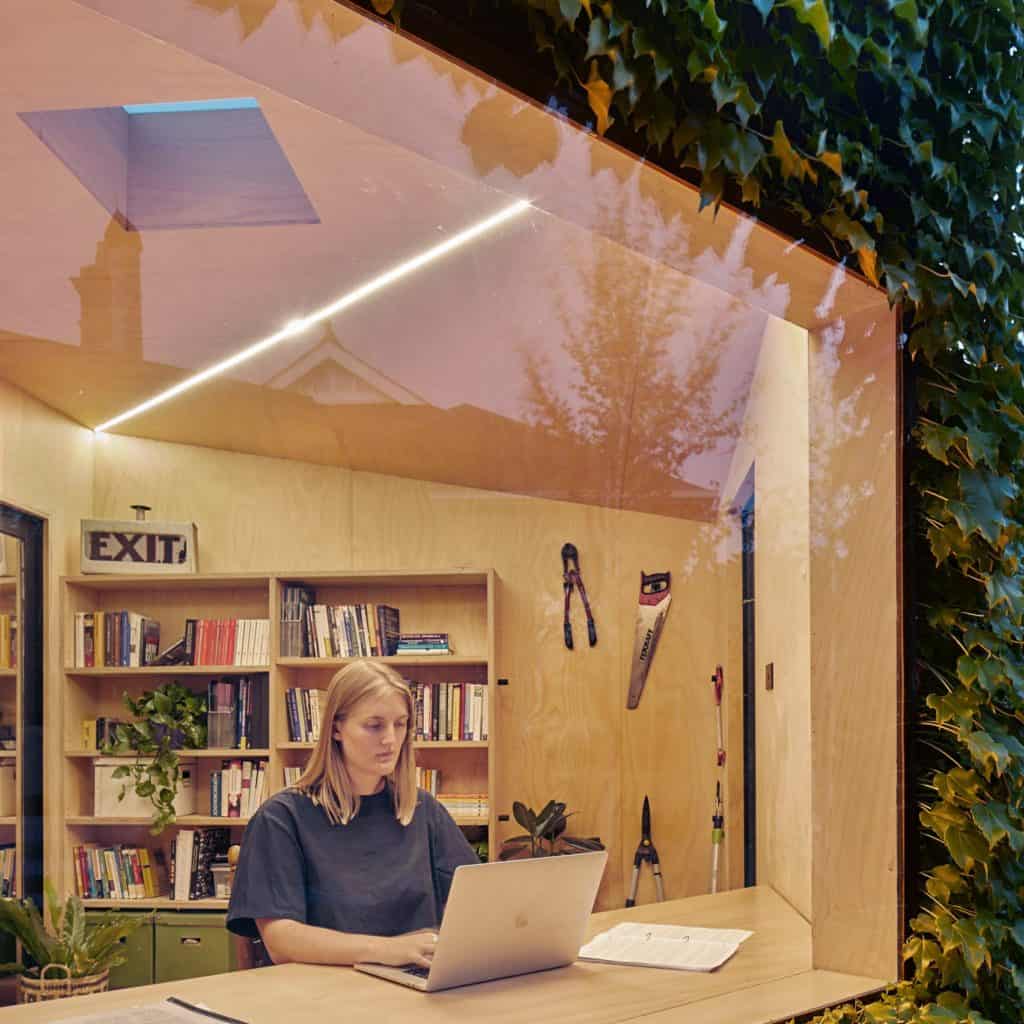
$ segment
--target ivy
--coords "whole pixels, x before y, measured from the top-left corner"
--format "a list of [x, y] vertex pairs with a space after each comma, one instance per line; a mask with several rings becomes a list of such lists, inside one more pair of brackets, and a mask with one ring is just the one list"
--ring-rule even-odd
[[916, 503], [918, 657], [913, 683], [929, 758], [920, 819], [926, 835], [923, 907], [910, 926], [903, 952], [909, 976], [876, 1002], [840, 1007], [817, 1018], [824, 1024], [1000, 1022], [1021, 1019], [1024, 1005], [1024, 866], [1024, 590], [1024, 504], [1015, 471], [1024, 453], [1024, 423], [1020, 179], [1024, 158], [1024, 3], [1006, 0], [494, 0], [498, 6], [525, 11], [539, 52], [551, 56], [553, 75], [584, 90], [596, 131], [613, 135], [682, 174], [699, 178], [701, 206], [715, 209], [726, 198], [770, 221], [794, 212], [901, 307], [916, 386], [910, 474]]

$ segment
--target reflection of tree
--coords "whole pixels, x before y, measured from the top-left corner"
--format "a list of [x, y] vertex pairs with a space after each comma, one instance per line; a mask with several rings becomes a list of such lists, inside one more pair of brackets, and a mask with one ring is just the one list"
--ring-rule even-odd
[[[269, 14], [277, 7], [281, 0], [190, 0], [194, 5], [221, 14], [234, 11], [238, 18], [242, 39], [246, 39], [261, 28]], [[311, 31], [318, 20], [336, 42], [349, 34], [343, 14], [332, 0], [290, 0], [295, 14], [306, 31]]]
[[[601, 448], [608, 461], [607, 492], [614, 504], [642, 507], [642, 498], [662, 493], [676, 481], [684, 489], [686, 462], [697, 456], [731, 447], [736, 436], [747, 390], [750, 369], [742, 368], [743, 380], [730, 379], [725, 360], [737, 335], [750, 330], [750, 311], [737, 300], [714, 290], [720, 309], [696, 309], [695, 302], [711, 294], [667, 267], [626, 253], [616, 245], [594, 237], [590, 248], [572, 255], [572, 286], [559, 289], [555, 302], [563, 335], [560, 358], [533, 351], [524, 353], [527, 421], [554, 435]], [[559, 388], [557, 365], [567, 356], [572, 380], [567, 389]]]

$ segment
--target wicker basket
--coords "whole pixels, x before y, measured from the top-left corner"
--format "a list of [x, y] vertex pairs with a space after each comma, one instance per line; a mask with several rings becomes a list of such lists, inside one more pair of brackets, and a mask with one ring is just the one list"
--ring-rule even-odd
[[[36, 979], [21, 975], [18, 979], [17, 1000], [19, 1004], [40, 1002], [72, 996], [91, 994], [106, 991], [109, 984], [109, 971], [106, 970], [99, 974], [82, 977], [71, 977], [69, 968], [60, 964], [49, 964], [42, 969], [40, 978]], [[63, 972], [63, 975], [47, 976], [52, 972]]]

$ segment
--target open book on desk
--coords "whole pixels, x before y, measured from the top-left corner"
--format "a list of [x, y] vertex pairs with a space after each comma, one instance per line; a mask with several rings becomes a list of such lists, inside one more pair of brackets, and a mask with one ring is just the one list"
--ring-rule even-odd
[[579, 953], [579, 959], [631, 965], [694, 971], [712, 971], [727, 961], [737, 950], [740, 944], [752, 935], [750, 931], [636, 923], [621, 923], [606, 931], [600, 933], [582, 947]]

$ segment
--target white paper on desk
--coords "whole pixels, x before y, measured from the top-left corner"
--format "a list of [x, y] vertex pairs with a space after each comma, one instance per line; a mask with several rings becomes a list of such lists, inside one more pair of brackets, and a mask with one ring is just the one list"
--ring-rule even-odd
[[727, 961], [737, 950], [740, 944], [753, 934], [749, 931], [635, 923], [630, 922], [619, 924], [595, 937], [580, 950], [579, 959], [632, 965], [695, 971], [712, 971]]
[[105, 1010], [100, 1013], [65, 1018], [61, 1018], [61, 1024], [214, 1024], [214, 1019], [206, 1015], [197, 1013], [173, 1003], [163, 1002]]

